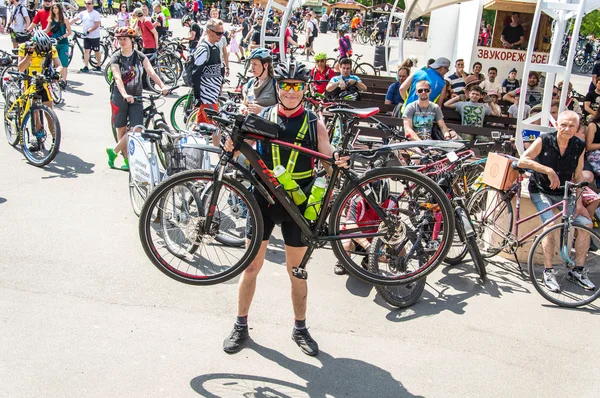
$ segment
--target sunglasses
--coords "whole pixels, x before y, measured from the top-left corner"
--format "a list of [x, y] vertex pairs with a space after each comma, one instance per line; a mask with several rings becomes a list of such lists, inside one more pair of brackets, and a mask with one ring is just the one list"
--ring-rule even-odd
[[219, 32], [220, 31], [216, 31], [212, 29], [207, 29], [209, 30], [218, 36], [222, 36], [224, 33], [223, 31]]
[[327, 61], [325, 60], [317, 60], [317, 62], [323, 62], [323, 63]]
[[93, 3], [87, 3], [87, 2], [84, 4], [89, 5], [93, 5]]
[[428, 93], [432, 90], [428, 89], [418, 89], [417, 92], [417, 93], [421, 94], [419, 93]]
[[306, 86], [304, 82], [291, 83], [283, 82], [279, 82], [278, 85], [279, 89], [285, 91], [289, 91], [293, 89], [296, 93], [297, 92], [304, 90]]

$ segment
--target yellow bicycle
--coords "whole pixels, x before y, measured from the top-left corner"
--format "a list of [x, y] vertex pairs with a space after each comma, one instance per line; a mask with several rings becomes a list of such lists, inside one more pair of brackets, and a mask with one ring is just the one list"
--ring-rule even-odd
[[[28, 162], [38, 167], [44, 166], [51, 162], [58, 153], [61, 139], [61, 131], [58, 117], [51, 108], [41, 103], [41, 90], [49, 91], [49, 80], [43, 75], [30, 76], [19, 72], [8, 72], [14, 77], [6, 91], [4, 113], [4, 122], [7, 139], [10, 145], [14, 147], [19, 144]], [[26, 82], [24, 92], [21, 88], [23, 82]]]

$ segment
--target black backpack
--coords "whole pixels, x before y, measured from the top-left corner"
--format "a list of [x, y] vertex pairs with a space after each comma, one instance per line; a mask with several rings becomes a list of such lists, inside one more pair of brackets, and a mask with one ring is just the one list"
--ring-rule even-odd
[[317, 25], [313, 22], [315, 21], [309, 21], [312, 23], [313, 27], [312, 33], [312, 37], [316, 38], [317, 36], [318, 38], [319, 30]]

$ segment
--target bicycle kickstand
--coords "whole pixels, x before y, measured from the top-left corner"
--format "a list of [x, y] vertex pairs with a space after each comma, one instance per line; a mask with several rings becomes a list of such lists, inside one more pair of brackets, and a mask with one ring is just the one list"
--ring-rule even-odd
[[292, 270], [292, 275], [297, 278], [300, 279], [306, 280], [308, 278], [308, 274], [305, 268], [314, 250], [314, 246], [310, 244], [309, 245], [307, 249], [307, 250], [300, 263], [297, 267], [293, 267]]
[[517, 263], [519, 271], [522, 273], [523, 273], [523, 269], [519, 260], [516, 253], [514, 255], [516, 263]]

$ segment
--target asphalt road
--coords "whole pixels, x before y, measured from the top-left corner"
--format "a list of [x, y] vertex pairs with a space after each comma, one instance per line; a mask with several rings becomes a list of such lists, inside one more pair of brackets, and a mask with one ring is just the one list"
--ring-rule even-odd
[[[234, 321], [237, 295], [235, 281], [211, 287], [191, 287], [167, 278], [148, 261], [139, 242], [136, 219], [129, 204], [126, 173], [107, 168], [105, 148], [113, 144], [109, 123], [108, 89], [101, 74], [77, 74], [79, 63], [75, 61], [69, 76], [73, 86], [65, 94], [65, 105], [57, 110], [63, 130], [61, 152], [52, 164], [40, 170], [26, 163], [22, 154], [5, 143], [0, 148], [0, 397], [124, 396], [133, 397], [332, 397], [561, 396], [596, 397], [600, 388], [593, 352], [600, 352], [598, 307], [570, 310], [557, 308], [544, 301], [511, 263], [494, 262], [489, 265], [489, 281], [481, 285], [470, 262], [451, 268], [442, 266], [430, 276], [424, 296], [411, 309], [395, 310], [377, 297], [373, 288], [352, 278], [335, 276], [332, 271], [335, 260], [330, 250], [318, 250], [310, 261], [308, 326], [321, 348], [318, 358], [304, 356], [290, 338], [293, 319], [281, 237], [274, 235], [249, 318], [252, 342], [236, 356], [223, 353], [221, 346]], [[333, 47], [333, 35], [319, 35], [318, 47]], [[7, 49], [9, 40], [3, 35], [0, 46]]]

